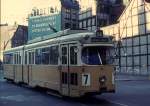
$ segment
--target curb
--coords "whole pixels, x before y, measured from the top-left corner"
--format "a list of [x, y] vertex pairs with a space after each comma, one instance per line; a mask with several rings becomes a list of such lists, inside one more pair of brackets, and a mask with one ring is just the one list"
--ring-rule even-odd
[[115, 81], [150, 81], [150, 79], [115, 79]]

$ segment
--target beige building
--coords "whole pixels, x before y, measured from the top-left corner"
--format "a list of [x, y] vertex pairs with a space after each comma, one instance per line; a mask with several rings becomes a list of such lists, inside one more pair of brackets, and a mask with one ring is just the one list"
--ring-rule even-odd
[[121, 41], [121, 43], [118, 47], [118, 52], [117, 50], [118, 55], [117, 59], [118, 59], [117, 64], [119, 67], [119, 72], [126, 73], [144, 75], [150, 75], [150, 4], [149, 2], [145, 2], [145, 0], [131, 0], [130, 2], [118, 20], [118, 24], [112, 25], [107, 27], [103, 27], [102, 29], [106, 35], [113, 35], [116, 39], [117, 40]]
[[77, 0], [79, 3], [80, 7], [80, 11], [85, 11], [90, 8], [92, 11], [91, 15], [92, 13], [92, 15], [96, 15], [96, 0]]
[[7, 24], [1, 24], [0, 27], [0, 59], [2, 62], [3, 58], [3, 51], [8, 49], [11, 48], [11, 39], [13, 35], [16, 30], [17, 26], [10, 26]]
[[102, 29], [104, 34], [109, 36], [113, 36], [116, 41], [120, 40], [119, 39], [119, 24], [118, 23], [104, 27], [101, 28], [101, 31]]

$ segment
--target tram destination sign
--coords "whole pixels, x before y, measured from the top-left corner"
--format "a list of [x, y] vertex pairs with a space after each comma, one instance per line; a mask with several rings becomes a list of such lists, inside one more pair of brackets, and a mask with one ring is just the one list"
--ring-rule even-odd
[[107, 38], [97, 37], [93, 37], [92, 39], [91, 37], [91, 42], [109, 42], [109, 39]]
[[30, 17], [28, 23], [28, 41], [31, 40], [32, 40], [38, 37], [42, 37], [41, 38], [45, 36], [49, 36], [54, 33], [55, 33], [50, 27], [50, 26], [58, 31], [62, 30], [61, 29], [61, 16], [59, 12], [58, 14], [56, 14], [45, 16], [40, 16]]

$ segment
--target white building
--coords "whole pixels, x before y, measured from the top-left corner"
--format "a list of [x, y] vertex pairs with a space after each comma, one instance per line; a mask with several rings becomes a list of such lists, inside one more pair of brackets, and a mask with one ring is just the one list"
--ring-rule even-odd
[[111, 35], [113, 35], [116, 39], [117, 40], [121, 41], [121, 43], [118, 47], [118, 52], [117, 52], [119, 55], [118, 59], [118, 63], [117, 63], [120, 68], [119, 72], [126, 73], [144, 75], [150, 75], [150, 2], [144, 2], [149, 0], [131, 0], [130, 2], [118, 20], [118, 24], [106, 27], [101, 28], [104, 32], [104, 34]]
[[55, 3], [54, 0], [49, 0], [47, 1], [42, 1], [43, 5], [41, 5], [37, 2], [33, 3], [33, 7], [34, 6], [30, 15], [29, 16], [29, 17], [44, 16], [50, 16], [56, 14], [61, 14], [61, 28], [62, 30], [70, 28], [71, 29], [78, 29], [78, 23], [79, 15], [78, 17], [79, 9], [79, 5], [77, 1], [75, 0], [55, 0]]
[[0, 61], [3, 61], [3, 51], [11, 48], [11, 39], [14, 34], [15, 30], [16, 32], [17, 26], [10, 26], [7, 24], [0, 24]]
[[112, 23], [116, 22], [117, 18], [122, 12], [125, 6], [123, 1], [125, 0], [119, 0], [119, 2], [116, 0], [78, 0], [79, 2], [80, 7], [79, 20], [79, 28], [82, 29], [87, 29], [91, 31], [94, 31], [101, 27], [112, 24]]

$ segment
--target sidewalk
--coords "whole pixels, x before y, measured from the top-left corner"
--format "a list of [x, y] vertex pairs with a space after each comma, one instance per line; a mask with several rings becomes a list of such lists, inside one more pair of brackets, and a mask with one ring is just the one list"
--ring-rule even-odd
[[116, 74], [115, 78], [117, 82], [118, 81], [143, 81], [146, 80], [144, 81], [149, 80], [150, 82], [150, 76], [134, 75], [122, 74]]

